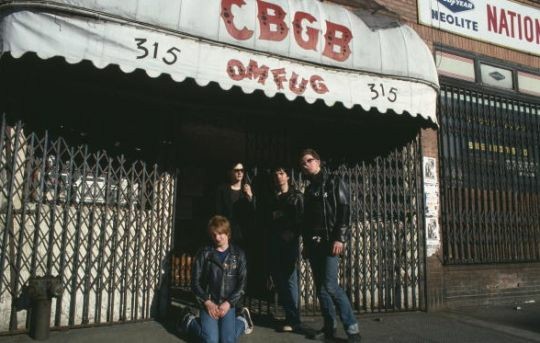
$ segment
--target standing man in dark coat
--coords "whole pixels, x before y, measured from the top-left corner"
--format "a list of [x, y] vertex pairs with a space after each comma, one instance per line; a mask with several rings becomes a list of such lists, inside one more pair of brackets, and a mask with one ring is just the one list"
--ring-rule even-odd
[[287, 171], [282, 165], [273, 169], [273, 175], [276, 192], [271, 203], [271, 223], [269, 260], [271, 277], [278, 294], [279, 299], [285, 310], [285, 322], [279, 331], [288, 332], [293, 331], [303, 333], [300, 321], [299, 304], [298, 270], [297, 265], [299, 258], [299, 240], [300, 228], [303, 211], [303, 197], [301, 193], [289, 184], [289, 176]]
[[353, 343], [360, 342], [359, 327], [358, 322], [353, 312], [350, 301], [338, 282], [339, 258], [349, 237], [349, 191], [341, 179], [333, 176], [321, 168], [321, 161], [317, 152], [312, 149], [306, 149], [301, 152], [299, 160], [301, 169], [310, 181], [304, 192], [304, 226], [302, 235], [306, 254], [309, 259], [324, 320], [324, 326], [320, 333], [328, 339], [334, 338], [337, 325], [336, 308], [348, 337], [348, 342]]

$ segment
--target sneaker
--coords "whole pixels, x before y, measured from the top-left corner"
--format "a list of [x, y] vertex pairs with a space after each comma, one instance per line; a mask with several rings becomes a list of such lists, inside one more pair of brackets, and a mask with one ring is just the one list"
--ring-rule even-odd
[[177, 330], [182, 333], [187, 333], [192, 320], [196, 318], [190, 307], [187, 306], [183, 308], [180, 316], [180, 320], [177, 325]]
[[254, 326], [250, 313], [249, 309], [247, 307], [243, 307], [240, 312], [240, 314], [239, 316], [245, 321], [246, 325], [245, 332], [244, 332], [247, 336], [247, 334], [251, 334], [253, 332]]
[[294, 330], [293, 326], [286, 324], [282, 326], [281, 325], [280, 331], [283, 332], [293, 332]]
[[347, 343], [361, 343], [361, 336], [358, 334], [350, 334], [352, 335], [348, 335]]

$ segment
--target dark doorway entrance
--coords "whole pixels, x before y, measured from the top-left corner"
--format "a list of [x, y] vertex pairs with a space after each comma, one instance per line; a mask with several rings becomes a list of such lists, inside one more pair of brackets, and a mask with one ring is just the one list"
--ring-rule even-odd
[[[96, 148], [157, 164], [164, 170], [178, 170], [179, 179], [175, 210], [174, 250], [177, 256], [173, 272], [173, 287], [185, 290], [189, 280], [189, 257], [204, 240], [204, 226], [213, 211], [214, 191], [219, 183], [223, 182], [226, 165], [233, 160], [245, 160], [253, 181], [259, 205], [258, 217], [263, 217], [264, 202], [271, 194], [271, 182], [268, 168], [277, 163], [295, 167], [296, 155], [301, 148], [312, 147], [320, 152], [330, 169], [346, 178], [354, 198], [352, 213], [354, 243], [349, 246], [342, 268], [342, 280], [358, 311], [384, 311], [415, 310], [423, 308], [424, 266], [421, 195], [420, 152], [417, 136], [423, 121], [404, 115], [364, 111], [360, 108], [347, 109], [338, 104], [330, 108], [320, 101], [309, 105], [302, 99], [290, 101], [279, 95], [271, 99], [258, 92], [248, 95], [235, 88], [225, 92], [213, 83], [201, 88], [192, 79], [178, 84], [167, 77], [149, 78], [142, 70], [126, 75], [113, 65], [98, 71], [88, 62], [70, 66], [59, 58], [44, 62], [31, 54], [19, 60], [4, 57], [0, 66], [7, 82], [3, 84], [4, 97], [1, 109], [24, 120], [37, 130], [43, 127], [75, 144], [84, 143]], [[261, 247], [259, 256], [254, 258], [261, 271], [250, 285], [260, 311], [269, 310], [268, 295], [264, 288], [265, 281], [264, 241], [259, 236], [253, 244]], [[316, 311], [317, 305], [307, 265], [302, 264], [302, 291], [304, 309], [308, 312]], [[265, 222], [259, 218], [255, 230], [261, 230], [264, 239]], [[294, 172], [295, 184], [302, 186], [302, 177]]]

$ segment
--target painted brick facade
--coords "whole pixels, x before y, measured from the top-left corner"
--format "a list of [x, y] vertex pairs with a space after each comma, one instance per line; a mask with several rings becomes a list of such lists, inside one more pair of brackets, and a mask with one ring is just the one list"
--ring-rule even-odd
[[[540, 263], [449, 266], [442, 265], [442, 252], [426, 259], [427, 276], [427, 298], [428, 309], [432, 310], [444, 307], [476, 306], [497, 303], [517, 303], [524, 300], [540, 300]], [[394, 16], [415, 29], [432, 50], [434, 45], [441, 45], [462, 50], [475, 55], [497, 59], [503, 62], [507, 61], [514, 66], [518, 65], [530, 70], [536, 70], [540, 72], [540, 57], [463, 37], [418, 24], [417, 0], [373, 0], [369, 1], [353, 0], [333, 0], [337, 3], [355, 8], [359, 8]], [[424, 129], [421, 133], [423, 156], [438, 157], [437, 131], [432, 129]], [[517, 1], [518, 2], [533, 7], [540, 8], [540, 1]]]
[[486, 43], [462, 37], [446, 32], [435, 30], [431, 28], [413, 23], [408, 23], [413, 27], [429, 46], [433, 46], [434, 43], [438, 43], [447, 46], [471, 52], [475, 54], [496, 58], [505, 61], [512, 61], [512, 63], [522, 65], [529, 68], [536, 69], [540, 69], [540, 57], [534, 56], [509, 49], [500, 47]]
[[[535, 69], [540, 70], [540, 57], [534, 56], [509, 49], [482, 42], [441, 31], [425, 26], [418, 24], [417, 0], [371, 0], [367, 1], [355, 0], [334, 0], [333, 2], [350, 6], [351, 7], [358, 7], [367, 8], [372, 10], [380, 8], [384, 12], [395, 13], [404, 22], [413, 27], [416, 31], [431, 48], [435, 42], [436, 43], [463, 50], [477, 54], [491, 57], [521, 65]], [[522, 0], [517, 2], [534, 7], [540, 7], [539, 1], [530, 1]]]
[[497, 265], [451, 266], [445, 267], [443, 276], [444, 282], [444, 291], [443, 296], [446, 306], [451, 307], [458, 307], [487, 305], [495, 303], [506, 303], [508, 304], [519, 303], [525, 300], [538, 300], [540, 297], [540, 263], [532, 263], [530, 264], [515, 264]]

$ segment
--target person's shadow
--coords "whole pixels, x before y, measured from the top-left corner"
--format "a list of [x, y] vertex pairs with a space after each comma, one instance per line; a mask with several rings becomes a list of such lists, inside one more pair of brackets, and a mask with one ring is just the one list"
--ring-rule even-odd
[[173, 303], [172, 290], [172, 262], [173, 254], [170, 250], [162, 261], [161, 269], [163, 272], [160, 278], [158, 287], [151, 304], [151, 317], [160, 324], [170, 333], [177, 336], [185, 341], [189, 341], [189, 337], [179, 332], [178, 327], [183, 307], [184, 306], [189, 306], [193, 307], [195, 304], [195, 298], [189, 293], [191, 292], [184, 291], [180, 297], [175, 297]]

